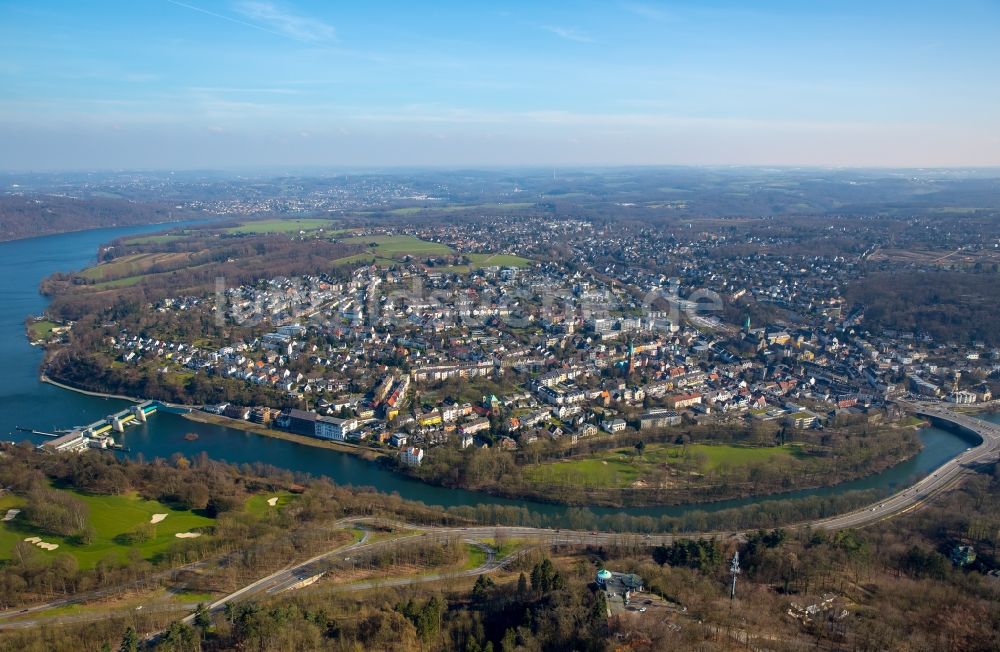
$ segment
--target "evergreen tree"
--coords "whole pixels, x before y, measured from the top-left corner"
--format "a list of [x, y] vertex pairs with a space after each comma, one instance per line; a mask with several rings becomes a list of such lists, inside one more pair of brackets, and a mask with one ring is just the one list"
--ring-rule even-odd
[[137, 652], [138, 646], [138, 636], [136, 630], [132, 627], [128, 627], [121, 642], [119, 649], [120, 652]]

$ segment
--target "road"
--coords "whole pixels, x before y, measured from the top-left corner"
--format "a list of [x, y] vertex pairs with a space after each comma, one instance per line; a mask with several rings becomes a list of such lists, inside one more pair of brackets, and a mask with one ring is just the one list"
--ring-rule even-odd
[[[720, 540], [744, 538], [744, 532], [688, 532], [677, 534], [630, 534], [507, 526], [439, 527], [404, 523], [394, 523], [381, 519], [359, 517], [339, 520], [338, 525], [359, 525], [375, 520], [401, 528], [423, 530], [392, 539], [370, 542], [370, 533], [366, 530], [359, 541], [324, 553], [271, 574], [232, 593], [209, 605], [212, 610], [222, 609], [227, 603], [256, 596], [278, 593], [327, 570], [326, 563], [341, 557], [348, 562], [352, 551], [359, 555], [417, 540], [446, 542], [457, 537], [480, 546], [482, 541], [500, 537], [543, 546], [568, 545], [619, 545], [648, 546], [669, 545], [676, 539], [709, 538]], [[1000, 426], [952, 411], [939, 402], [904, 402], [900, 404], [915, 413], [957, 425], [977, 433], [982, 440], [913, 485], [876, 503], [848, 513], [787, 526], [790, 530], [806, 528], [833, 530], [863, 527], [910, 511], [940, 493], [953, 488], [984, 465], [997, 461], [1000, 450]], [[398, 586], [462, 576], [469, 576], [491, 572], [504, 563], [489, 549], [487, 562], [475, 569], [459, 572], [367, 581], [340, 585], [336, 591], [357, 591], [383, 586]], [[3, 620], [67, 603], [82, 601], [78, 597], [22, 610], [0, 611], [0, 628], [52, 622], [54, 617], [4, 624]], [[184, 620], [193, 621], [193, 613]]]
[[900, 404], [916, 414], [930, 417], [939, 421], [946, 421], [978, 434], [982, 441], [979, 445], [971, 446], [959, 455], [946, 463], [918, 482], [874, 504], [855, 511], [810, 523], [811, 527], [833, 530], [861, 527], [914, 509], [933, 496], [959, 484], [964, 477], [974, 473], [983, 466], [997, 461], [1000, 448], [1000, 425], [992, 423], [952, 411], [939, 402], [919, 401], [899, 401]]

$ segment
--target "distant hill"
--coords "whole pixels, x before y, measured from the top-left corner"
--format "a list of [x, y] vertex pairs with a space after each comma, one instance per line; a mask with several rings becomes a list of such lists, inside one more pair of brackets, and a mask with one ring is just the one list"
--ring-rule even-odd
[[182, 218], [171, 207], [165, 204], [101, 198], [81, 199], [48, 195], [0, 195], [0, 241], [4, 241], [58, 233], [108, 227], [165, 222]]

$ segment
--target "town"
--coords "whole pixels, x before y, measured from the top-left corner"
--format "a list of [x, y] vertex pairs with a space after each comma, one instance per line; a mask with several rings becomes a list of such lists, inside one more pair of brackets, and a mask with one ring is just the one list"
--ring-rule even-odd
[[[368, 264], [340, 265], [322, 274], [271, 278], [198, 296], [167, 296], [147, 306], [157, 315], [214, 320], [255, 334], [239, 341], [171, 340], [168, 332], [119, 330], [106, 339], [116, 362], [200, 387], [219, 378], [266, 390], [271, 402], [250, 403], [234, 398], [200, 404], [204, 411], [298, 434], [396, 453], [403, 466], [419, 466], [441, 447], [524, 451], [545, 441], [570, 450], [582, 440], [624, 436], [634, 432], [663, 434], [687, 425], [759, 429], [791, 439], [790, 433], [820, 432], [834, 424], [899, 422], [904, 416], [892, 401], [909, 396], [939, 397], [959, 405], [989, 402], [1000, 355], [997, 348], [981, 341], [945, 342], [925, 332], [865, 328], [865, 306], [848, 304], [847, 289], [872, 251], [848, 258], [840, 254], [790, 256], [768, 250], [796, 247], [795, 241], [763, 241], [764, 254], [753, 252], [734, 261], [716, 254], [734, 235], [704, 232], [687, 237], [642, 229], [635, 233], [586, 220], [505, 220], [501, 237], [497, 223], [489, 219], [458, 224], [349, 229], [331, 236], [335, 242], [403, 238], [441, 248], [442, 255], [402, 255]], [[657, 261], [681, 260], [674, 275], [656, 271]], [[753, 323], [768, 308], [793, 318]], [[547, 253], [557, 248], [566, 253], [557, 260]]]

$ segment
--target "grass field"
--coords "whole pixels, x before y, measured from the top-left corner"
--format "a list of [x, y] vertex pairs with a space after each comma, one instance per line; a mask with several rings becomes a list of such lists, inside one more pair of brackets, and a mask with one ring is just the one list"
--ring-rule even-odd
[[[371, 264], [382, 266], [389, 266], [402, 262], [407, 255], [417, 258], [432, 256], [446, 256], [454, 253], [451, 248], [443, 244], [425, 241], [408, 235], [397, 235], [393, 236], [359, 236], [342, 240], [347, 244], [366, 246], [365, 252], [335, 260], [332, 264], [341, 265], [352, 264], [356, 265]], [[531, 260], [508, 254], [488, 254], [476, 253], [467, 255], [470, 260], [470, 265], [453, 265], [434, 269], [446, 273], [467, 273], [475, 269], [492, 266], [522, 268], [532, 264]]]
[[[251, 496], [246, 502], [244, 507], [245, 511], [256, 516], [260, 516], [273, 511], [279, 510], [295, 499], [295, 495], [286, 491], [279, 491], [270, 493]], [[272, 506], [268, 504], [268, 500], [274, 497], [278, 498], [276, 505]]]
[[645, 478], [664, 466], [676, 466], [686, 460], [702, 473], [767, 461], [778, 458], [795, 456], [800, 452], [797, 446], [754, 447], [696, 444], [685, 446], [665, 444], [648, 444], [640, 458], [634, 449], [621, 448], [581, 458], [529, 466], [524, 469], [524, 475], [529, 481], [541, 484], [576, 484], [588, 487], [623, 488]]
[[467, 551], [466, 560], [462, 568], [469, 570], [477, 568], [486, 563], [487, 555], [485, 551], [479, 547], [471, 544], [466, 544]]
[[329, 219], [311, 218], [299, 218], [297, 219], [272, 219], [246, 222], [234, 227], [226, 229], [226, 233], [241, 234], [256, 234], [275, 233], [296, 234], [300, 232], [308, 232], [324, 230], [328, 236], [347, 232], [334, 230], [335, 223]]
[[[172, 545], [180, 541], [173, 535], [213, 525], [215, 520], [189, 511], [174, 510], [157, 501], [145, 500], [134, 494], [114, 496], [85, 494], [64, 489], [85, 502], [89, 508], [89, 520], [96, 533], [94, 541], [88, 545], [69, 542], [66, 538], [38, 532], [26, 525], [20, 515], [10, 522], [0, 524], [0, 559], [11, 559], [16, 543], [30, 536], [40, 536], [45, 542], [58, 544], [59, 548], [53, 551], [36, 548], [38, 554], [48, 558], [67, 552], [76, 558], [81, 568], [92, 568], [104, 557], [125, 558], [130, 550], [137, 550], [145, 559], [152, 559]], [[155, 525], [155, 536], [146, 542], [137, 544], [122, 544], [116, 538], [149, 521], [153, 514], [167, 514], [166, 519]], [[9, 507], [23, 504], [23, 500], [15, 496], [0, 497], [0, 507], [5, 512]]]
[[52, 330], [60, 325], [48, 320], [39, 320], [41, 321], [32, 322], [29, 327], [29, 331], [31, 340], [38, 340], [47, 341], [52, 335]]
[[419, 213], [447, 213], [481, 209], [502, 210], [514, 210], [526, 208], [533, 206], [534, 204], [530, 202], [512, 202], [510, 203], [495, 203], [464, 205], [436, 206], [412, 207], [405, 207], [393, 209], [388, 212], [391, 214], [404, 216]]
[[445, 273], [466, 274], [475, 270], [490, 266], [503, 267], [523, 268], [531, 265], [533, 261], [519, 256], [507, 254], [487, 254], [476, 253], [472, 254], [466, 254], [470, 261], [469, 265], [452, 265], [434, 268], [434, 271]]
[[95, 289], [111, 289], [131, 286], [140, 282], [150, 275], [144, 274], [132, 276], [106, 281], [98, 282], [89, 287]]
[[473, 268], [478, 268], [492, 266], [522, 268], [532, 264], [531, 260], [514, 255], [506, 254], [467, 254]]
[[169, 234], [146, 236], [136, 237], [125, 240], [125, 243], [134, 245], [149, 244], [160, 244], [170, 242], [181, 239], [187, 236], [189, 232], [185, 231], [184, 234]]
[[343, 239], [344, 244], [359, 245], [366, 247], [366, 252], [334, 260], [332, 264], [369, 264], [373, 262], [378, 265], [391, 265], [402, 261], [404, 257], [408, 255], [417, 258], [429, 256], [444, 256], [453, 253], [450, 247], [443, 244], [425, 241], [409, 235], [395, 235], [391, 236], [361, 236]]
[[78, 275], [83, 278], [95, 281], [104, 281], [142, 275], [155, 266], [160, 265], [179, 265], [188, 260], [189, 254], [182, 252], [174, 252], [168, 253], [160, 252], [129, 255], [82, 270]]

